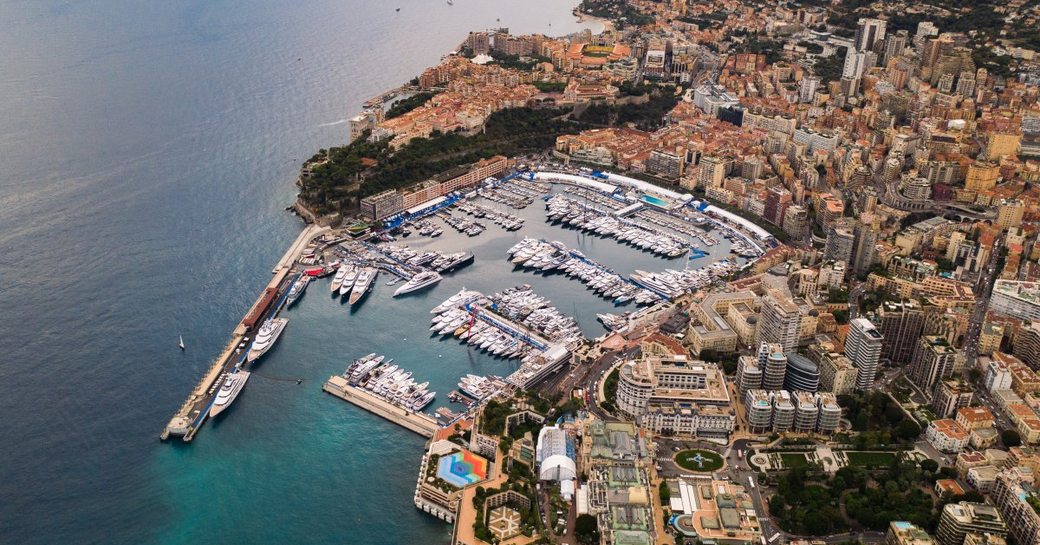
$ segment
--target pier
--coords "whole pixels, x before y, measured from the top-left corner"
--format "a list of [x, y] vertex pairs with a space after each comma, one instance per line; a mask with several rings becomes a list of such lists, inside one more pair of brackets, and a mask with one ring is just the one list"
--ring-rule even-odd
[[332, 376], [323, 386], [324, 391], [351, 403], [365, 410], [427, 438], [431, 438], [439, 427], [435, 418], [422, 412], [412, 412], [391, 403], [362, 389], [350, 385], [348, 380], [341, 376]]
[[516, 323], [510, 319], [481, 306], [475, 306], [467, 305], [466, 311], [475, 313], [478, 318], [502, 331], [508, 335], [518, 339], [530, 345], [539, 350], [546, 350], [550, 344], [546, 339], [542, 338], [531, 331], [530, 327], [524, 326]]
[[[276, 314], [280, 308], [288, 288], [292, 267], [296, 260], [313, 239], [328, 231], [327, 227], [311, 224], [304, 229], [278, 262], [274, 270], [272, 278], [235, 329], [229, 343], [199, 381], [160, 434], [160, 440], [166, 441], [172, 436], [179, 436], [186, 442], [190, 442], [206, 420], [216, 392], [217, 381], [222, 374], [228, 371], [242, 360], [241, 352], [238, 348], [251, 328], [249, 323], [255, 324]], [[272, 289], [276, 295], [271, 297]]]

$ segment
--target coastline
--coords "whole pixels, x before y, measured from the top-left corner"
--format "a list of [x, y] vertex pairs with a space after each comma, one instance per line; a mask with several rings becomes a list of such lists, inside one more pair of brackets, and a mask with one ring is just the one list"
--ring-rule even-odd
[[600, 33], [616, 31], [616, 29], [612, 21], [591, 15], [580, 10], [580, 3], [579, 6], [574, 9], [573, 13], [579, 23], [594, 22], [601, 24], [603, 28], [598, 32]]
[[[14, 426], [23, 456], [14, 455], [8, 491], [33, 489], [13, 505], [11, 539], [29, 543], [94, 539], [97, 503], [90, 500], [101, 480], [111, 489], [103, 507], [116, 518], [134, 514], [100, 540], [132, 542], [206, 540], [229, 530], [221, 517], [231, 513], [247, 529], [277, 540], [319, 525], [330, 535], [350, 530], [355, 542], [432, 542], [444, 529], [409, 509], [389, 522], [377, 516], [388, 499], [407, 501], [393, 486], [412, 479], [412, 468], [422, 449], [417, 436], [352, 412], [331, 395], [301, 401], [297, 391], [319, 391], [315, 381], [332, 373], [329, 355], [348, 354], [367, 338], [347, 328], [380, 320], [388, 311], [370, 302], [360, 315], [350, 316], [316, 291], [305, 296], [277, 352], [272, 352], [231, 409], [207, 424], [193, 445], [161, 444], [154, 438], [231, 341], [233, 329], [271, 277], [270, 271], [305, 226], [283, 210], [297, 199], [291, 183], [307, 153], [345, 139], [343, 125], [320, 127], [358, 108], [368, 90], [394, 87], [435, 62], [463, 33], [459, 27], [491, 28], [497, 17], [532, 33], [576, 33], [568, 4], [474, 4], [465, 18], [457, 16], [461, 5], [423, 4], [394, 15], [392, 7], [361, 3], [302, 3], [291, 8], [264, 2], [248, 10], [205, 10], [205, 29], [182, 36], [179, 55], [166, 55], [162, 33], [135, 33], [138, 47], [122, 48], [119, 28], [176, 27], [201, 16], [197, 6], [165, 5], [155, 10], [110, 10], [103, 1], [74, 11], [76, 16], [97, 17], [106, 24], [72, 26], [70, 14], [40, 10], [39, 17], [10, 27], [24, 34], [18, 49], [46, 40], [52, 45], [72, 43], [69, 66], [53, 74], [41, 57], [21, 56], [38, 62], [11, 63], [11, 99], [40, 106], [59, 97], [77, 113], [61, 121], [34, 108], [21, 109], [9, 121], [34, 129], [10, 144], [12, 177], [42, 182], [12, 211], [11, 226], [23, 215], [65, 208], [68, 222], [42, 232], [39, 225], [6, 233], [18, 248], [11, 262], [35, 271], [33, 281], [12, 282], [9, 293], [34, 312], [8, 315], [14, 338], [12, 403], [47, 401]], [[350, 464], [362, 465], [378, 448], [355, 444], [345, 453], [332, 434], [312, 434], [300, 423], [319, 422], [364, 438], [376, 430], [405, 453], [406, 463], [383, 465], [380, 492], [364, 503], [343, 492], [369, 483], [355, 466], [322, 475], [325, 490], [310, 494], [308, 468], [284, 467], [278, 459], [309, 457], [311, 467]], [[31, 362], [71, 352], [91, 365], [75, 366], [70, 376], [82, 396], [44, 386], [45, 371]], [[393, 28], [424, 46], [413, 50], [352, 25], [359, 20], [393, 21]], [[290, 341], [304, 324], [335, 324], [335, 332], [305, 346]], [[291, 517], [263, 516], [274, 497], [286, 498]], [[47, 428], [50, 421], [61, 422], [62, 441], [32, 431]], [[124, 104], [114, 116], [95, 99], [108, 95]], [[54, 156], [49, 142], [58, 142], [65, 161], [36, 161], [32, 155]], [[114, 277], [125, 294], [106, 300], [96, 294], [112, 289]], [[53, 192], [43, 183], [66, 178], [78, 181]], [[226, 110], [227, 99], [249, 95], [242, 109]], [[267, 379], [262, 375], [304, 377], [304, 385]], [[159, 72], [187, 86], [154, 85]], [[69, 499], [56, 511], [46, 498], [65, 493]], [[72, 270], [48, 265], [64, 258], [79, 262]], [[65, 446], [90, 443], [96, 447], [76, 455]], [[94, 184], [105, 191], [87, 199], [80, 192]], [[68, 307], [106, 318], [85, 321]], [[114, 261], [96, 258], [114, 252], [133, 257]], [[497, 363], [489, 358], [477, 367], [494, 373]], [[329, 55], [328, 51], [365, 52], [357, 57]], [[174, 345], [182, 332], [188, 349], [180, 353]], [[113, 74], [106, 82], [90, 76], [95, 70]], [[83, 479], [83, 465], [90, 465], [92, 478]], [[339, 517], [345, 504], [355, 517]], [[259, 491], [243, 497], [242, 485]], [[142, 119], [155, 130], [141, 130]]]

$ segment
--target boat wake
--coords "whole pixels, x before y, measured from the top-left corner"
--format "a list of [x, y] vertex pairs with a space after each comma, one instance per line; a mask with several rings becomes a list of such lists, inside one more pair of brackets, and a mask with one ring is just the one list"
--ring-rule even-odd
[[343, 124], [347, 122], [347, 119], [344, 118], [336, 121], [327, 123], [319, 124], [318, 127], [328, 127], [335, 126]]

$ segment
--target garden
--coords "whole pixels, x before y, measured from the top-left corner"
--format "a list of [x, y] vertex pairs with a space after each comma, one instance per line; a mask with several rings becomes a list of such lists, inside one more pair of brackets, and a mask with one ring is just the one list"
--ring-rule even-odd
[[701, 449], [693, 449], [689, 450], [684, 450], [676, 454], [675, 459], [677, 465], [684, 469], [692, 471], [705, 472], [715, 471], [721, 468], [724, 463], [722, 457], [717, 453]]

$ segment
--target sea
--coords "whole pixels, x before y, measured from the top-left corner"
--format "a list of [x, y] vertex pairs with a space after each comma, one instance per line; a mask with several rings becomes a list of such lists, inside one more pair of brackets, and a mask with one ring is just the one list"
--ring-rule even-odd
[[575, 21], [573, 0], [503, 0], [285, 1], [0, 0], [0, 337], [0, 544], [262, 544], [266, 543], [447, 544], [451, 527], [415, 509], [412, 500], [424, 439], [320, 391], [322, 382], [359, 356], [375, 351], [393, 358], [440, 393], [435, 409], [464, 373], [507, 375], [517, 365], [429, 335], [429, 309], [464, 286], [490, 292], [527, 282], [580, 322], [589, 337], [604, 333], [594, 314], [615, 308], [566, 276], [525, 273], [506, 261], [505, 249], [526, 235], [560, 240], [621, 272], [685, 267], [617, 243], [546, 224], [540, 202], [520, 212], [528, 227], [512, 234], [494, 226], [473, 239], [446, 228], [440, 239], [406, 238], [411, 247], [473, 251], [477, 260], [426, 292], [395, 300], [384, 275], [365, 302], [353, 309], [329, 295], [327, 280], [315, 282], [296, 305], [284, 313], [290, 324], [232, 408], [204, 426], [191, 444], [159, 442], [160, 431], [230, 338], [230, 333], [271, 277], [271, 269], [304, 225], [284, 208], [294, 200], [297, 169], [318, 149], [346, 143], [349, 119], [366, 99], [409, 80], [456, 46], [469, 31], [505, 26], [515, 33], [565, 34], [600, 25]]

